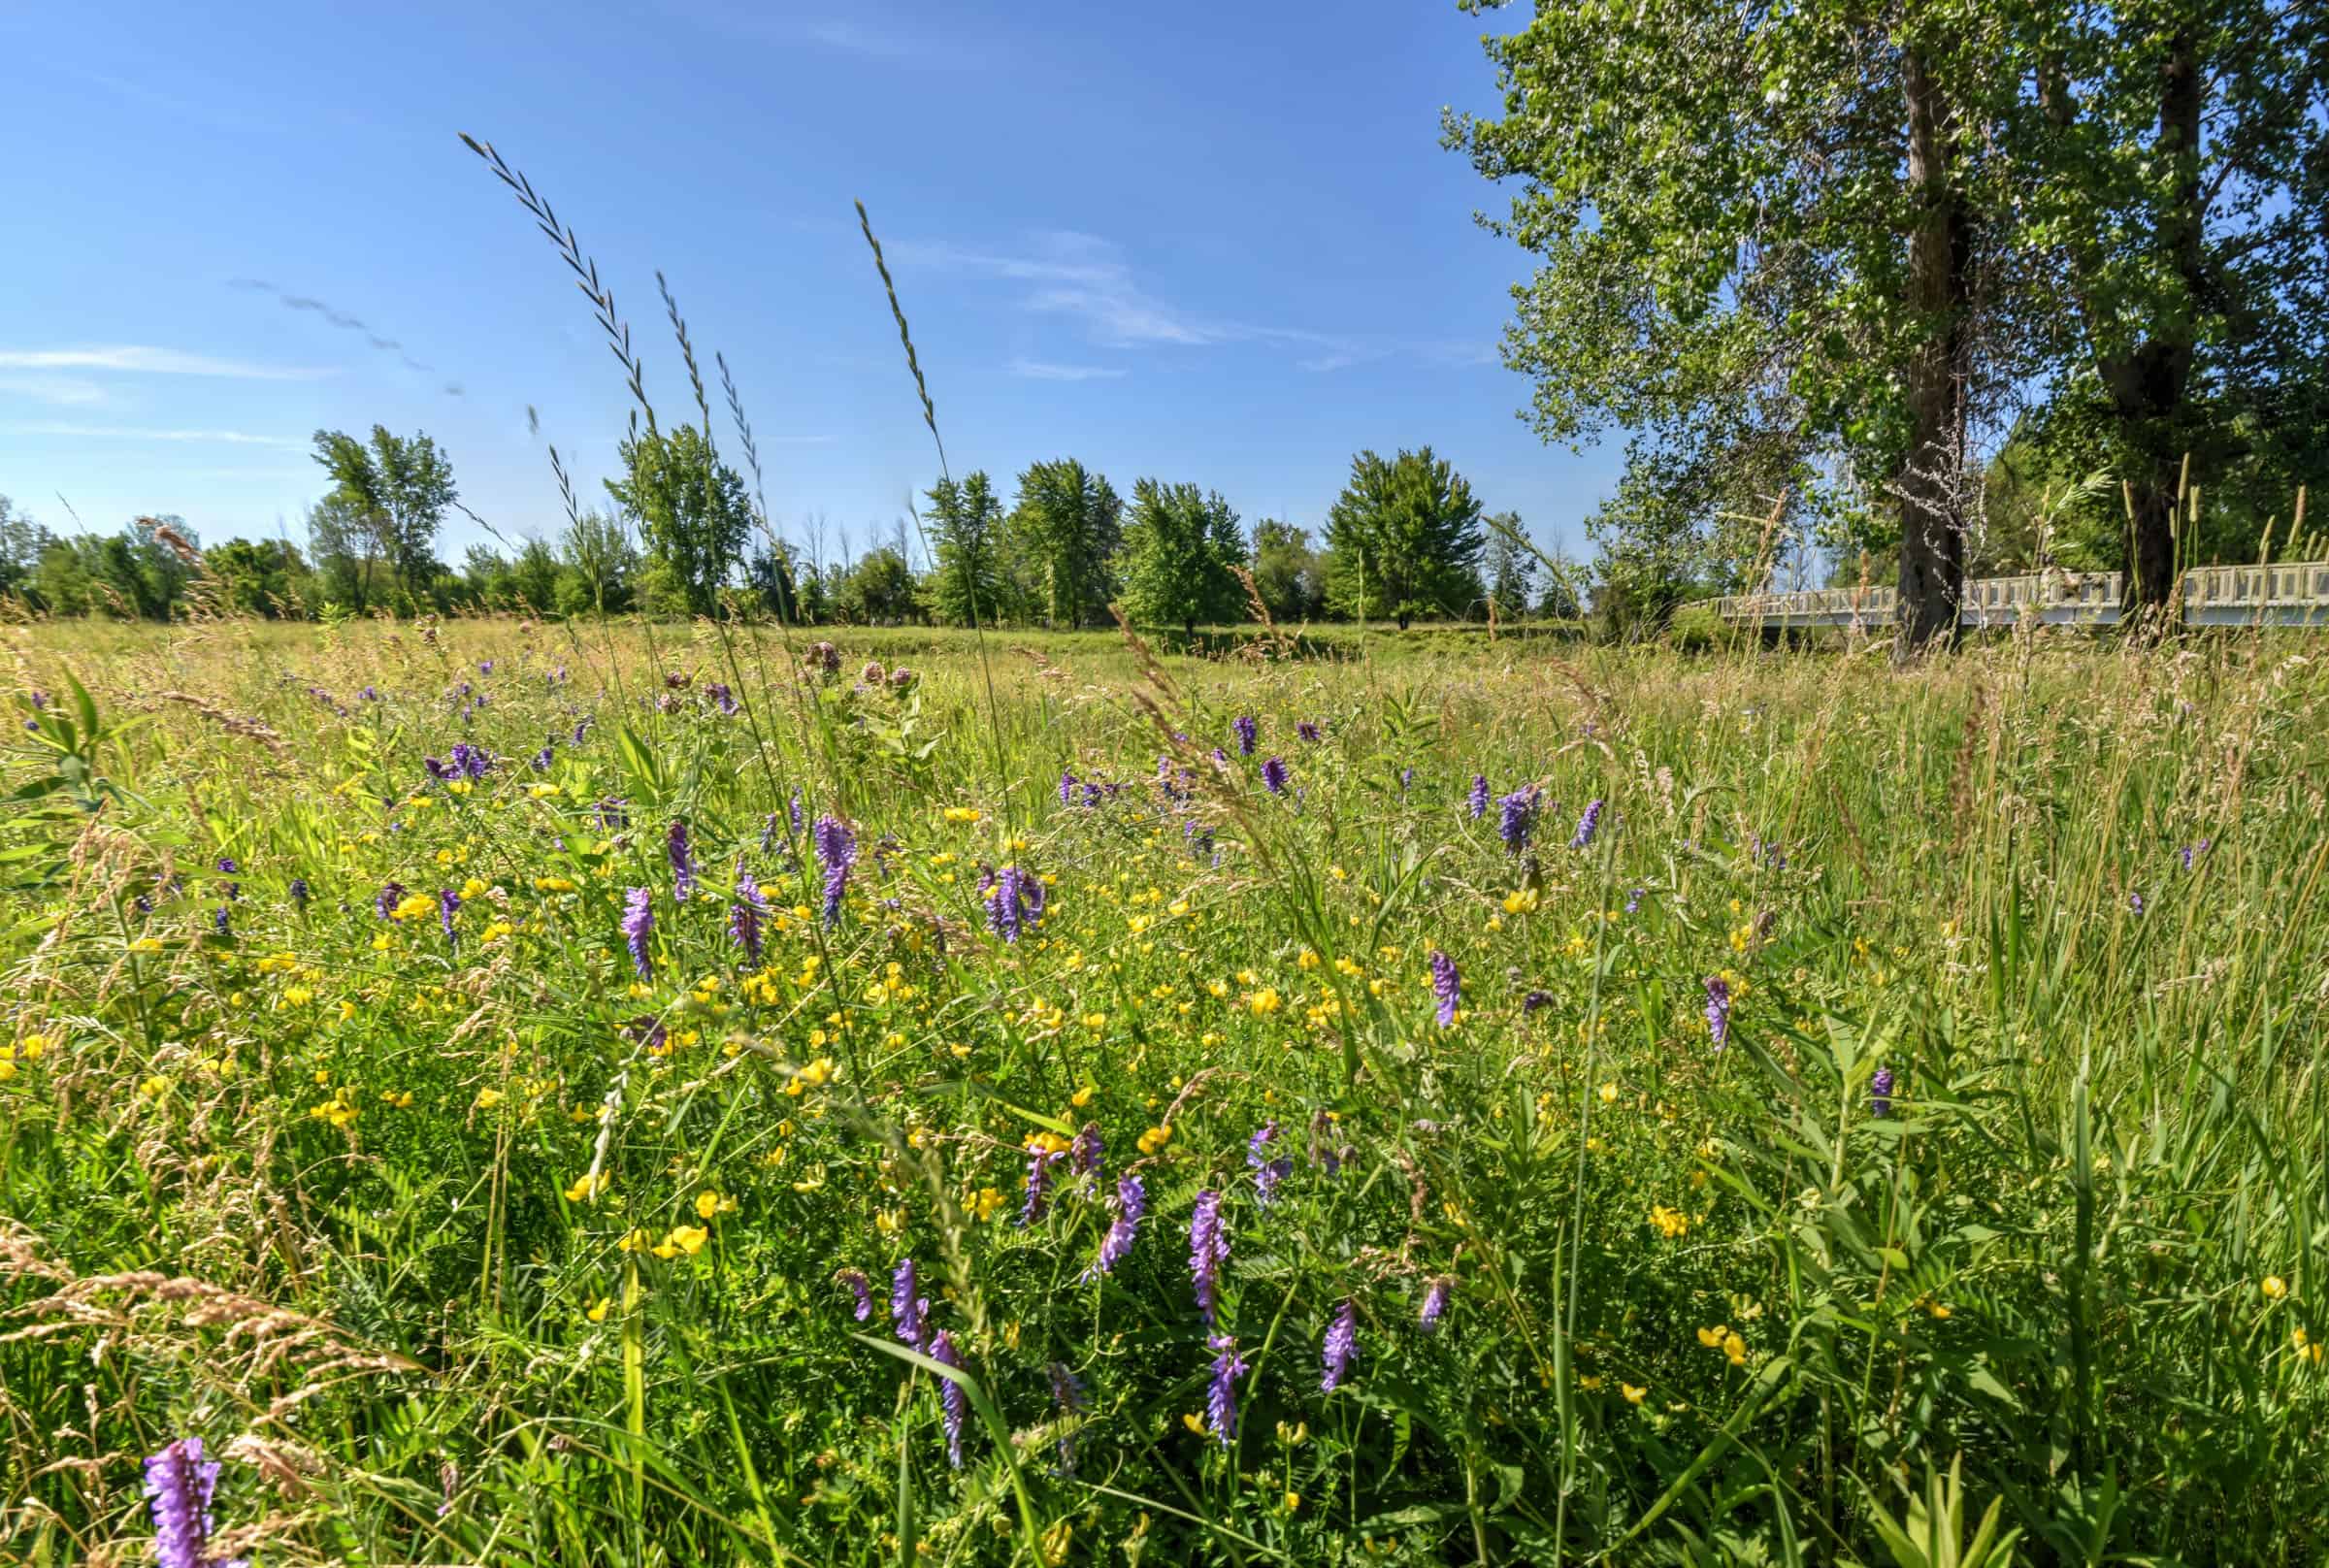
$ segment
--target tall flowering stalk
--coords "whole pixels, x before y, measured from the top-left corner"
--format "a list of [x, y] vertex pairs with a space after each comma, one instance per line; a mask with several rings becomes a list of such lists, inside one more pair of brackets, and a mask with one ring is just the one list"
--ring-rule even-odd
[[1116, 1217], [1103, 1238], [1098, 1258], [1081, 1276], [1083, 1283], [1090, 1283], [1109, 1273], [1130, 1255], [1145, 1213], [1146, 1199], [1143, 1179], [1135, 1175], [1127, 1175], [1117, 1183]]
[[837, 921], [850, 871], [855, 863], [857, 850], [855, 834], [846, 825], [831, 815], [820, 815], [816, 821], [813, 835], [817, 855], [825, 872], [823, 921], [830, 926]]
[[917, 1269], [911, 1257], [899, 1262], [894, 1273], [891, 1305], [896, 1337], [908, 1345], [921, 1350], [928, 1334], [925, 1318], [929, 1305], [928, 1300], [917, 1294]]
[[1357, 1353], [1355, 1303], [1346, 1297], [1329, 1325], [1324, 1339], [1322, 1391], [1331, 1393], [1348, 1376]]
[[459, 895], [449, 888], [441, 888], [438, 898], [440, 921], [444, 934], [450, 942], [456, 937], [455, 917], [463, 902]]
[[673, 818], [667, 831], [667, 851], [673, 877], [674, 900], [683, 906], [691, 898], [694, 891], [697, 868], [692, 852], [688, 828], [683, 820]]
[[1220, 1270], [1229, 1256], [1230, 1248], [1221, 1213], [1222, 1193], [1207, 1189], [1197, 1195], [1190, 1230], [1190, 1266], [1197, 1303], [1204, 1323], [1210, 1326], [1216, 1322]]
[[1232, 729], [1237, 739], [1239, 756], [1252, 756], [1256, 750], [1258, 742], [1258, 721], [1253, 715], [1240, 715], [1232, 720]]
[[1282, 758], [1273, 755], [1264, 761], [1262, 771], [1263, 783], [1272, 795], [1282, 796], [1287, 793], [1289, 779], [1288, 768]]
[[986, 890], [989, 929], [1007, 943], [1015, 943], [1026, 927], [1040, 918], [1045, 902], [1045, 890], [1040, 879], [1014, 864], [1004, 866]]
[[1441, 950], [1433, 949], [1428, 958], [1431, 985], [1437, 1003], [1436, 1021], [1442, 1028], [1453, 1027], [1460, 1005], [1460, 976], [1455, 962]]
[[[939, 1388], [944, 1432], [950, 1466], [959, 1469], [964, 1463], [963, 1441], [968, 1410], [966, 1390], [952, 1378], [940, 1378]], [[950, 1332], [941, 1329], [932, 1337], [928, 1353], [935, 1361], [951, 1368], [960, 1369], [963, 1364]]]
[[730, 906], [729, 930], [732, 937], [744, 951], [749, 962], [756, 965], [761, 962], [763, 947], [762, 918], [766, 908], [765, 898], [739, 853], [738, 862], [736, 898]]
[[653, 914], [650, 889], [642, 887], [629, 889], [625, 910], [620, 926], [640, 978], [643, 980], [652, 978], [652, 964], [649, 947], [653, 924]]
[[1705, 1011], [1713, 1046], [1719, 1051], [1726, 1044], [1731, 1009], [1731, 994], [1729, 984], [1722, 976], [1709, 976], [1705, 981], [1706, 1002]]
[[1600, 799], [1590, 801], [1582, 815], [1570, 844], [1571, 850], [1582, 850], [1590, 847], [1596, 833], [1603, 811], [1604, 803]]
[[1518, 855], [1525, 849], [1533, 831], [1540, 791], [1531, 784], [1503, 797], [1500, 801], [1499, 836], [1512, 854]]
[[1475, 774], [1467, 798], [1468, 815], [1476, 821], [1484, 816], [1491, 801], [1491, 789], [1489, 779], [1483, 774]]
[[148, 1499], [155, 1531], [155, 1556], [160, 1568], [247, 1568], [247, 1559], [214, 1559], [205, 1553], [213, 1525], [210, 1507], [220, 1465], [205, 1458], [202, 1440], [197, 1437], [175, 1441], [146, 1459], [144, 1492]]
[[1235, 1441], [1238, 1420], [1234, 1384], [1249, 1368], [1237, 1355], [1234, 1338], [1227, 1335], [1211, 1335], [1207, 1347], [1216, 1353], [1207, 1392], [1208, 1427], [1224, 1450], [1231, 1447]]

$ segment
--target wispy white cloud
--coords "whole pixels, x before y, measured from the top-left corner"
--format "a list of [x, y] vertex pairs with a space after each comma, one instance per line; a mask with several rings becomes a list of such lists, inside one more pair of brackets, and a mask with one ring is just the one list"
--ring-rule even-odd
[[1020, 357], [1011, 360], [1009, 367], [1012, 374], [1026, 378], [1070, 382], [1121, 377], [1128, 374], [1123, 368], [1045, 362]]
[[260, 365], [146, 345], [114, 345], [58, 349], [0, 349], [0, 368], [30, 370], [92, 370], [269, 380], [310, 380], [337, 374], [332, 369]]
[[72, 377], [37, 376], [0, 376], [0, 396], [17, 397], [58, 406], [85, 407], [102, 405], [110, 401], [107, 391], [93, 381]]
[[298, 449], [309, 443], [296, 438], [227, 430], [137, 428], [50, 422], [27, 422], [5, 426], [11, 434], [69, 438], [176, 442], [196, 442], [265, 446]]

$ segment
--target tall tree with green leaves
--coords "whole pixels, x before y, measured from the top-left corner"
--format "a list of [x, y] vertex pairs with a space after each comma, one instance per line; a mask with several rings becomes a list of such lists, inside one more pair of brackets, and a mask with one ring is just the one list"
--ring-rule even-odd
[[313, 439], [313, 458], [334, 481], [327, 498], [336, 506], [336, 515], [371, 532], [377, 556], [387, 562], [405, 595], [417, 602], [438, 571], [434, 550], [435, 539], [458, 494], [449, 464], [425, 433], [402, 438], [376, 423], [368, 443], [342, 432], [317, 430]]
[[593, 508], [574, 514], [559, 547], [562, 569], [556, 602], [561, 613], [620, 611], [628, 606], [640, 561], [628, 532], [616, 517]]
[[927, 524], [935, 559], [934, 568], [924, 580], [924, 590], [933, 619], [949, 626], [993, 625], [1013, 617], [1018, 593], [1009, 573], [1009, 541], [1002, 505], [984, 471], [974, 471], [960, 482], [944, 476], [926, 493], [930, 507]]
[[1507, 618], [1525, 615], [1530, 605], [1538, 562], [1524, 541], [1526, 538], [1518, 512], [1506, 511], [1485, 519], [1486, 536], [1483, 574], [1489, 599], [1495, 604], [1498, 616]]
[[2026, 1], [2013, 8], [2012, 52], [1999, 66], [2022, 84], [2000, 140], [2016, 168], [2018, 232], [2049, 286], [2048, 309], [2035, 316], [2058, 373], [2051, 405], [2034, 434], [2083, 472], [2105, 464], [2124, 481], [2134, 545], [2127, 591], [2142, 604], [2164, 604], [2175, 585], [2175, 508], [2185, 472], [2212, 484], [2232, 466], [2254, 467], [2286, 487], [2329, 477], [2329, 25], [2319, 6], [2266, 0], [2097, 0], [2059, 6]]
[[1900, 520], [1900, 653], [1955, 637], [1970, 432], [2034, 368], [2027, 330], [2007, 330], [2030, 296], [2029, 262], [1986, 217], [2011, 209], [2010, 167], [1994, 148], [2016, 90], [1993, 70], [2008, 23], [1987, 0], [1825, 0], [1746, 13], [1706, 0], [1644, 7], [1623, 0], [1541, 1], [1525, 32], [1487, 42], [1506, 99], [1502, 119], [1450, 116], [1447, 135], [1489, 178], [1522, 184], [1499, 230], [1542, 258], [1505, 336], [1506, 362], [1534, 377], [1533, 421], [1547, 440], [1587, 441], [1611, 428], [1660, 430], [1660, 444], [1705, 445], [1696, 430], [1723, 423], [1784, 433], [1884, 500]]
[[1265, 518], [1255, 525], [1252, 568], [1258, 593], [1272, 619], [1280, 623], [1300, 623], [1322, 615], [1326, 603], [1324, 561], [1312, 544], [1308, 531], [1296, 528], [1282, 520]]
[[1051, 626], [1069, 628], [1103, 620], [1114, 590], [1111, 563], [1121, 543], [1122, 503], [1104, 478], [1071, 458], [1032, 464], [1020, 476], [1010, 527], [1031, 593]]
[[637, 524], [654, 564], [689, 614], [710, 614], [716, 606], [718, 590], [739, 563], [754, 514], [742, 479], [718, 458], [710, 441], [693, 425], [681, 425], [667, 432], [651, 430], [624, 441], [619, 449], [626, 473], [620, 479], [605, 481], [607, 493]]
[[1245, 594], [1233, 572], [1245, 564], [1245, 545], [1237, 514], [1218, 492], [1202, 492], [1193, 483], [1164, 484], [1150, 477], [1138, 480], [1119, 560], [1125, 610], [1133, 621], [1180, 626], [1192, 637], [1197, 623], [1244, 620]]
[[1416, 616], [1459, 618], [1483, 595], [1477, 570], [1484, 546], [1482, 507], [1467, 481], [1427, 446], [1387, 459], [1368, 449], [1354, 457], [1350, 478], [1328, 513], [1327, 541], [1329, 549], [1329, 597], [1333, 606], [1360, 619], [1391, 617], [1403, 631]]

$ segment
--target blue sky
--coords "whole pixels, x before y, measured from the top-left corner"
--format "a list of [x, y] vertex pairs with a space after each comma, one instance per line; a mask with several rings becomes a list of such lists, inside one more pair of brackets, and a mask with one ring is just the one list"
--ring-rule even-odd
[[[822, 513], [827, 554], [886, 535], [936, 466], [849, 202], [862, 196], [889, 251], [956, 473], [985, 467], [1003, 484], [1032, 459], [1075, 455], [1128, 490], [1144, 474], [1220, 488], [1242, 513], [1318, 527], [1356, 449], [1431, 443], [1548, 546], [1581, 547], [1580, 520], [1614, 482], [1618, 453], [1545, 447], [1515, 415], [1528, 387], [1496, 361], [1496, 340], [1528, 258], [1469, 220], [1504, 198], [1437, 144], [1440, 107], [1494, 108], [1479, 20], [1445, 3], [1198, 6], [767, 4], [699, 0], [638, 7], [12, 5], [0, 0], [0, 52], [15, 62], [0, 122], [15, 154], [0, 167], [0, 489], [52, 527], [112, 528], [141, 511], [181, 512], [206, 538], [304, 536], [303, 510], [322, 490], [308, 445], [314, 428], [427, 430], [450, 455], [465, 502], [511, 538], [563, 527], [544, 444], [554, 441], [595, 498], [630, 406], [616, 366], [551, 248], [454, 133], [489, 139], [550, 199], [613, 288], [667, 422], [691, 400], [653, 285], [665, 269], [702, 352], [725, 351], [761, 442], [771, 513], [796, 539]], [[455, 561], [478, 530], [456, 519], [440, 553]]]

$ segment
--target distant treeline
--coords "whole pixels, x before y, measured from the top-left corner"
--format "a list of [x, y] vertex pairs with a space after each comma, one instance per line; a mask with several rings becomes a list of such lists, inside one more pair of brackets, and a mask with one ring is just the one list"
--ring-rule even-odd
[[1318, 538], [1279, 518], [1247, 526], [1219, 492], [1151, 477], [1136, 481], [1128, 504], [1104, 477], [1071, 458], [1030, 465], [1007, 504], [984, 471], [936, 482], [917, 517], [890, 524], [881, 542], [853, 555], [845, 533], [829, 560], [820, 520], [807, 549], [776, 533], [741, 481], [692, 426], [626, 441], [623, 477], [606, 482], [606, 507], [569, 506], [556, 538], [470, 545], [457, 568], [436, 554], [446, 514], [460, 507], [449, 463], [427, 435], [316, 433], [315, 456], [334, 487], [308, 514], [306, 542], [233, 538], [205, 546], [196, 528], [180, 516], [136, 518], [116, 533], [57, 536], [0, 497], [0, 591], [39, 613], [167, 619], [191, 612], [312, 619], [388, 609], [401, 613], [506, 610], [544, 614], [751, 612], [801, 624], [1072, 626], [1107, 625], [1113, 604], [1143, 625], [1195, 627], [1268, 618], [1286, 625], [1343, 619], [1456, 621], [1576, 616], [1583, 583], [1562, 564], [1532, 549], [1515, 513], [1488, 516], [1467, 481], [1427, 446], [1388, 457], [1361, 451]]

